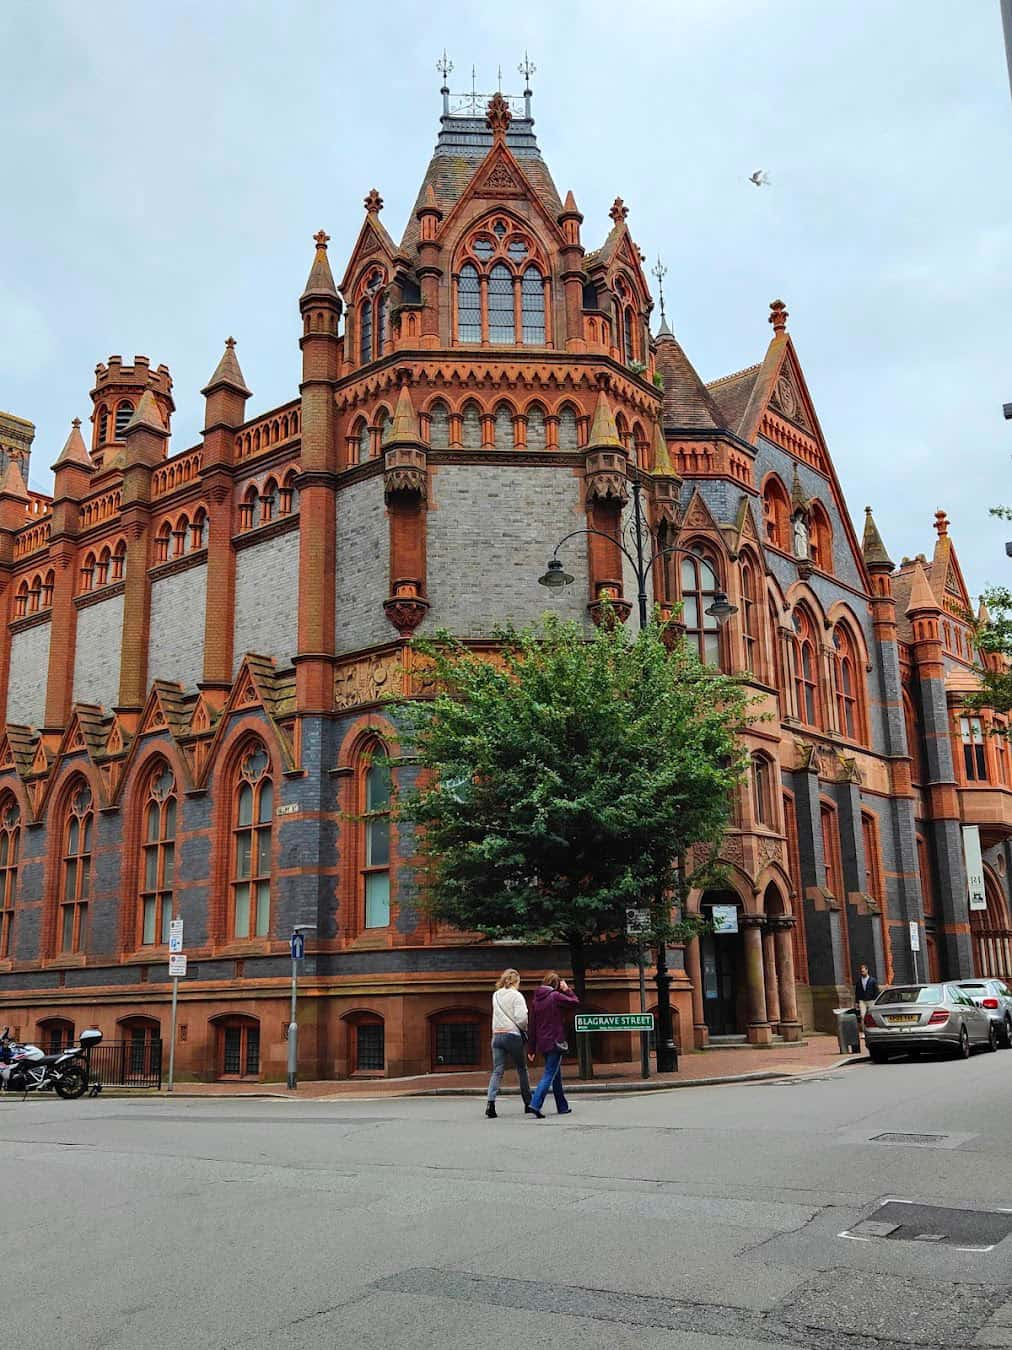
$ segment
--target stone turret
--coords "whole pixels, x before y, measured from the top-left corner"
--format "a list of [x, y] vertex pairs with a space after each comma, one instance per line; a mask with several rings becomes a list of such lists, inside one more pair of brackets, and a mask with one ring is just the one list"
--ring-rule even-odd
[[168, 366], [161, 364], [152, 372], [148, 356], [136, 355], [132, 365], [124, 365], [121, 355], [113, 355], [104, 363], [96, 365], [96, 382], [90, 394], [94, 405], [93, 415], [92, 458], [97, 468], [106, 468], [123, 441], [123, 435], [146, 391], [150, 390], [164, 428], [168, 433], [175, 408], [172, 396], [172, 381]]

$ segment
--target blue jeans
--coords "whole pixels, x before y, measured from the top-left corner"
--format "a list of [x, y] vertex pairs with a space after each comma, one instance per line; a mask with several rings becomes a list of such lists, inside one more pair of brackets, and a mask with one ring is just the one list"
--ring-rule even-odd
[[559, 1051], [554, 1051], [545, 1055], [545, 1067], [541, 1078], [534, 1091], [531, 1104], [534, 1109], [540, 1110], [549, 1090], [553, 1091], [557, 1110], [560, 1114], [569, 1111], [568, 1103], [564, 1093], [561, 1069], [563, 1053]]
[[531, 1097], [525, 1052], [526, 1048], [523, 1039], [519, 1034], [497, 1033], [492, 1039], [493, 1069], [488, 1090], [487, 1098], [490, 1103], [496, 1100], [508, 1059], [517, 1070], [521, 1093], [525, 1106], [529, 1104]]

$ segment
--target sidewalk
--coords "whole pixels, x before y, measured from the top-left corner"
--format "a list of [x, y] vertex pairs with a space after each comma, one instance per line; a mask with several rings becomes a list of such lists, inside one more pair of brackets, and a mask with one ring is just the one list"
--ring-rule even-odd
[[[606, 1093], [670, 1089], [738, 1082], [758, 1081], [829, 1071], [860, 1059], [857, 1055], [841, 1056], [834, 1036], [810, 1032], [803, 1043], [781, 1045], [759, 1049], [748, 1047], [707, 1052], [694, 1052], [680, 1056], [678, 1073], [655, 1075], [645, 1082], [640, 1076], [639, 1062], [596, 1066], [594, 1080], [584, 1083], [567, 1071], [566, 1094]], [[174, 1097], [268, 1097], [294, 1100], [458, 1095], [483, 1096], [487, 1088], [488, 1071], [456, 1073], [436, 1073], [402, 1078], [307, 1081], [290, 1093], [281, 1083], [176, 1083]], [[504, 1094], [516, 1094], [516, 1085], [503, 1087]]]

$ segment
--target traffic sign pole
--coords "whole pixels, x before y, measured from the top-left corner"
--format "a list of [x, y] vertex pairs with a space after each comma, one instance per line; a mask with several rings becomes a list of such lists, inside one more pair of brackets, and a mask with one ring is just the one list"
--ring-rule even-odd
[[[646, 1014], [646, 990], [645, 955], [643, 943], [639, 941], [638, 948], [640, 1012]], [[641, 1031], [640, 1036], [641, 1064], [641, 1078], [650, 1079], [649, 1031]]]
[[293, 935], [292, 944], [291, 977], [291, 1004], [290, 1021], [288, 1029], [287, 1083], [288, 1090], [294, 1090], [297, 1085], [297, 1073], [298, 1053], [297, 1049], [298, 1033], [296, 1018], [297, 986], [297, 958], [295, 954], [295, 940]]
[[174, 1089], [174, 1071], [176, 1036], [178, 992], [179, 978], [175, 977], [172, 981], [171, 1025], [169, 1062], [167, 1092], [172, 1093]]

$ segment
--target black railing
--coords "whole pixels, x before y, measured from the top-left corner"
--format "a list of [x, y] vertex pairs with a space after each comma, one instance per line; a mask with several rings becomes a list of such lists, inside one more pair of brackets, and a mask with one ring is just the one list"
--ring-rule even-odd
[[160, 1088], [162, 1081], [162, 1042], [158, 1040], [128, 1041], [104, 1041], [90, 1050], [90, 1079], [92, 1083], [99, 1083], [104, 1087], [120, 1086], [144, 1088]]

